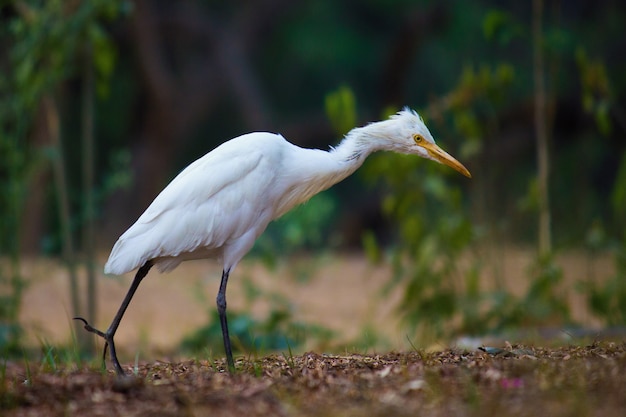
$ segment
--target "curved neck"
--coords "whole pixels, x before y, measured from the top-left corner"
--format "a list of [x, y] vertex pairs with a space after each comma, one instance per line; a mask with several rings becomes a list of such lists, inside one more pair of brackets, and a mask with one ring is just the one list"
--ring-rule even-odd
[[346, 176], [352, 173], [361, 166], [366, 158], [372, 153], [380, 149], [372, 139], [365, 129], [361, 128], [357, 128], [350, 131], [336, 147], [331, 148], [330, 155], [338, 162], [350, 171]]
[[360, 167], [369, 154], [380, 149], [372, 145], [376, 142], [368, 140], [368, 135], [360, 133], [359, 129], [354, 129], [335, 147], [327, 151], [316, 149], [305, 149], [296, 147], [299, 157], [290, 161], [284, 171], [288, 173], [285, 189], [287, 190], [275, 212], [275, 217], [280, 216], [296, 205], [304, 202], [314, 195], [345, 179]]

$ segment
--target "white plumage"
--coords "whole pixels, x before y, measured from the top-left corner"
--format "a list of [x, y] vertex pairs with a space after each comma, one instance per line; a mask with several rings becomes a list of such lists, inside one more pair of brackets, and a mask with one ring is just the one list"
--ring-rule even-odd
[[448, 165], [469, 177], [467, 169], [437, 146], [422, 120], [415, 112], [405, 109], [389, 119], [351, 130], [337, 147], [327, 151], [301, 148], [288, 142], [280, 135], [263, 132], [246, 134], [226, 142], [188, 166], [160, 193], [142, 215], [117, 241], [105, 266], [105, 273], [120, 275], [140, 268], [127, 296], [106, 333], [96, 330], [85, 321], [85, 328], [104, 337], [111, 349], [111, 357], [119, 374], [123, 374], [115, 353], [113, 337], [125, 310], [139, 283], [154, 264], [161, 271], [170, 271], [187, 259], [214, 258], [221, 260], [224, 270], [217, 302], [221, 320], [226, 353], [230, 369], [234, 367], [225, 315], [226, 305], [225, 293], [228, 276], [271, 221], [353, 173], [373, 151], [385, 150], [417, 155]]

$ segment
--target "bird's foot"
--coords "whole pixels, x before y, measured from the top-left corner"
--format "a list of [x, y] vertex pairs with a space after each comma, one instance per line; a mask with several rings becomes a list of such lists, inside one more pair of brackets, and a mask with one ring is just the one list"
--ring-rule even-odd
[[89, 332], [96, 334], [101, 337], [107, 340], [108, 337], [107, 334], [95, 328], [88, 323], [87, 320], [81, 317], [75, 317], [72, 319], [82, 321], [84, 324], [84, 329], [88, 331]]
[[87, 320], [81, 317], [74, 317], [74, 320], [78, 320], [84, 322], [84, 329], [91, 333], [93, 333], [103, 338], [105, 341], [102, 358], [103, 366], [106, 367], [106, 357], [107, 351], [110, 347], [110, 354], [113, 364], [118, 376], [126, 376], [117, 358], [114, 341], [114, 333], [107, 332], [103, 332], [95, 328], [89, 324]]

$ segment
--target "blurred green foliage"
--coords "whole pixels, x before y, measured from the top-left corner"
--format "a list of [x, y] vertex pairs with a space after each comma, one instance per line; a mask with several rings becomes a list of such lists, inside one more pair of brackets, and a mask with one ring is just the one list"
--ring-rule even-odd
[[[246, 354], [273, 351], [287, 352], [289, 350], [298, 348], [306, 342], [317, 340], [323, 343], [331, 338], [332, 332], [321, 326], [294, 321], [291, 313], [287, 310], [279, 308], [273, 308], [268, 316], [261, 321], [247, 312], [229, 311], [229, 330], [234, 350]], [[183, 351], [195, 354], [202, 354], [208, 351], [223, 352], [223, 340], [219, 316], [214, 308], [208, 312], [209, 316], [208, 323], [183, 338], [180, 346]]]
[[335, 131], [339, 136], [343, 136], [356, 126], [357, 122], [356, 100], [353, 90], [346, 86], [341, 86], [340, 88], [326, 95], [325, 102], [325, 110]]
[[494, 41], [503, 46], [510, 44], [515, 39], [524, 35], [526, 28], [522, 25], [513, 17], [511, 13], [501, 10], [488, 10], [482, 24], [484, 37], [489, 40]]
[[478, 278], [479, 264], [473, 266], [474, 273], [466, 277], [461, 274], [461, 257], [476, 239], [477, 230], [472, 224], [464, 209], [461, 190], [443, 177], [448, 173], [442, 173], [439, 166], [424, 163], [414, 158], [392, 155], [372, 158], [366, 169], [369, 178], [376, 178], [389, 193], [383, 202], [383, 211], [396, 220], [399, 228], [399, 242], [392, 252], [392, 259], [394, 270], [394, 284], [402, 284], [404, 288], [399, 310], [411, 325], [417, 327], [430, 334], [440, 336], [446, 331], [451, 330], [448, 326], [453, 317], [462, 309], [466, 311], [464, 327], [479, 325], [481, 321], [473, 320], [481, 295]]
[[15, 2], [15, 9], [19, 14], [8, 22], [6, 34], [15, 42], [10, 51], [12, 71], [6, 73], [2, 85], [10, 89], [3, 106], [4, 111], [13, 110], [22, 118], [31, 114], [39, 106], [42, 95], [49, 94], [59, 87], [60, 83], [77, 72], [77, 57], [89, 41], [94, 47], [94, 64], [96, 71], [99, 91], [106, 92], [109, 78], [113, 70], [117, 51], [101, 25], [101, 21], [112, 20], [128, 7], [125, 1], [98, 0], [73, 4], [59, 0], [48, 1], [25, 1]]
[[[482, 269], [479, 253], [473, 249], [485, 232], [484, 226], [472, 222], [457, 174], [444, 167], [416, 158], [392, 154], [374, 155], [362, 170], [365, 178], [387, 191], [381, 207], [399, 226], [399, 241], [392, 251], [391, 257], [395, 270], [392, 285], [404, 285], [403, 297], [398, 309], [412, 327], [419, 328], [423, 337], [439, 337], [462, 333], [482, 333], [495, 327], [494, 316], [485, 315], [485, 310], [491, 310], [506, 293], [486, 293], [481, 275]], [[509, 64], [501, 64], [492, 69], [485, 66], [476, 69], [467, 65], [461, 73], [456, 88], [422, 113], [431, 125], [433, 120], [446, 122], [458, 136], [466, 138], [459, 154], [460, 159], [473, 157], [481, 152], [486, 136], [493, 135], [497, 121], [495, 108], [503, 103], [507, 95], [507, 87], [514, 81], [514, 71]], [[471, 260], [469, 268], [462, 264], [468, 254]]]
[[[333, 335], [331, 331], [319, 325], [302, 322], [294, 321], [290, 302], [277, 294], [264, 291], [255, 284], [253, 280], [243, 277], [240, 283], [244, 286], [244, 291], [246, 307], [240, 311], [229, 310], [228, 314], [229, 330], [234, 350], [247, 354], [271, 351], [278, 351], [287, 352], [300, 347], [305, 343], [314, 342], [323, 347]], [[208, 308], [208, 323], [183, 338], [180, 346], [182, 350], [196, 354], [205, 354], [209, 351], [216, 352], [223, 352], [223, 341], [220, 320], [216, 309]], [[268, 315], [262, 319], [253, 316], [248, 312], [256, 301], [269, 301], [271, 305]], [[200, 302], [206, 305], [213, 305], [204, 298], [204, 292], [198, 290], [197, 294]]]
[[[423, 341], [463, 334], [481, 334], [515, 328], [572, 325], [568, 295], [562, 284], [563, 275], [552, 254], [537, 256], [527, 272], [528, 280], [525, 293], [517, 298], [497, 277], [495, 288], [488, 289], [484, 275], [483, 250], [498, 244], [500, 226], [488, 218], [472, 216], [455, 173], [412, 158], [396, 155], [374, 156], [364, 169], [365, 177], [385, 191], [384, 212], [394, 219], [399, 228], [398, 244], [390, 250], [395, 272], [392, 285], [403, 285], [403, 297], [398, 308], [408, 324], [417, 330]], [[503, 61], [491, 67], [482, 64], [476, 69], [471, 65], [466, 65], [455, 88], [437, 101], [433, 102], [422, 112], [431, 126], [439, 127], [453, 137], [464, 137], [458, 153], [461, 160], [483, 154], [488, 147], [496, 145], [504, 111], [520, 91], [510, 88], [523, 82], [532, 68]], [[577, 62], [582, 92], [580, 106], [595, 118], [597, 128], [596, 141], [601, 142], [611, 131], [610, 113], [611, 109], [610, 84], [605, 65], [599, 61], [589, 59], [572, 38], [572, 33], [548, 26], [545, 42], [546, 51], [558, 50], [558, 54], [549, 55], [548, 64], [552, 68], [550, 97], [554, 97], [559, 86], [555, 71], [564, 57]], [[623, 261], [625, 235], [618, 233], [612, 239], [616, 262], [617, 277], [601, 282], [591, 279], [583, 285], [591, 310], [607, 324], [624, 325], [626, 321], [623, 307], [626, 303], [626, 278]], [[493, 10], [486, 13], [483, 23], [484, 36], [501, 47], [528, 36], [528, 31], [507, 12]], [[626, 170], [622, 165], [612, 194], [615, 217], [605, 220], [616, 225], [622, 222], [626, 212], [624, 195]], [[519, 212], [535, 216], [539, 208], [535, 175], [529, 172], [528, 189], [517, 197]], [[482, 187], [492, 187], [494, 171], [488, 168], [479, 171], [472, 181], [478, 182], [477, 189], [489, 193], [499, 192]], [[369, 234], [364, 237], [367, 252], [379, 260], [379, 253]], [[557, 201], [555, 210], [559, 210], [564, 201]], [[596, 243], [603, 248], [612, 247], [605, 243]], [[481, 195], [474, 190], [474, 198]], [[489, 159], [480, 159], [489, 165]]]
[[297, 207], [269, 225], [265, 232], [258, 238], [251, 252], [251, 256], [257, 256], [263, 261], [265, 265], [271, 268], [275, 267], [279, 258], [312, 250], [318, 250], [323, 247], [329, 247], [338, 246], [340, 238], [333, 229], [333, 224], [338, 212], [337, 199], [332, 197], [332, 192], [318, 194], [301, 206]]
[[599, 130], [602, 134], [606, 135], [611, 133], [611, 125], [609, 112], [611, 107], [611, 87], [609, 81], [605, 64], [597, 59], [593, 60], [589, 58], [586, 52], [582, 47], [576, 50], [576, 62], [580, 71], [581, 93], [581, 98], [583, 109], [594, 117]]
[[587, 249], [592, 257], [600, 250], [608, 248], [613, 255], [615, 267], [615, 273], [604, 282], [599, 282], [592, 276], [585, 282], [580, 283], [580, 290], [587, 295], [587, 300], [590, 310], [608, 325], [613, 326], [624, 325], [626, 321], [626, 151], [622, 156], [619, 170], [612, 194], [612, 223], [618, 225], [617, 233], [613, 234], [606, 232], [604, 223], [598, 220], [594, 223], [589, 231], [586, 242]]
[[[29, 191], [29, 184], [36, 175], [49, 169], [51, 160], [60, 158], [61, 149], [51, 139], [56, 121], [51, 113], [50, 108], [63, 83], [77, 74], [81, 57], [87, 44], [93, 45], [97, 87], [100, 94], [106, 94], [109, 79], [115, 63], [115, 47], [101, 24], [116, 18], [129, 6], [126, 2], [101, 0], [74, 3], [57, 0], [45, 1], [17, 1], [0, 5], [7, 15], [0, 28], [1, 43], [8, 48], [1, 61], [0, 91], [0, 255], [8, 255], [10, 262], [0, 264], [0, 350], [10, 353], [19, 352], [21, 329], [18, 318], [24, 280], [20, 273], [20, 227], [27, 219], [23, 219], [25, 199]], [[37, 126], [41, 130], [41, 125], [45, 126], [48, 143], [33, 144]]]

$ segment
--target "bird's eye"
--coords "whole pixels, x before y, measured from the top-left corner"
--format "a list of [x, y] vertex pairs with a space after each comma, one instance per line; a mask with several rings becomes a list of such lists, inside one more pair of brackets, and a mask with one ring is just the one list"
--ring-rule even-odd
[[413, 135], [414, 141], [418, 144], [419, 144], [423, 141], [423, 137], [419, 134], [415, 134]]

